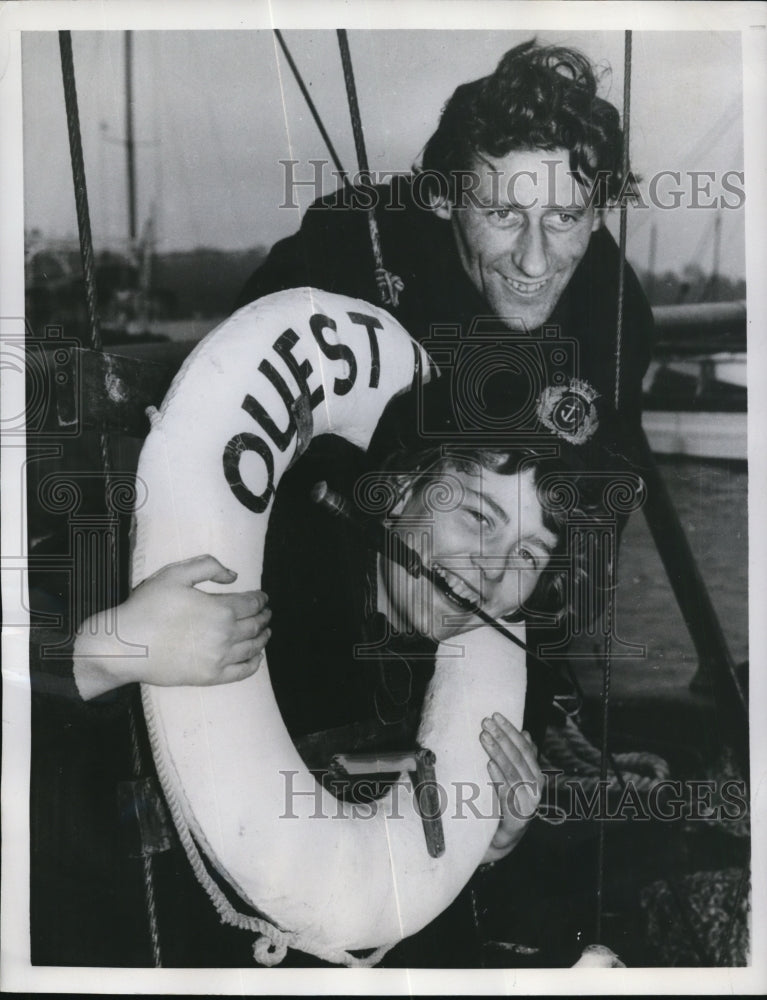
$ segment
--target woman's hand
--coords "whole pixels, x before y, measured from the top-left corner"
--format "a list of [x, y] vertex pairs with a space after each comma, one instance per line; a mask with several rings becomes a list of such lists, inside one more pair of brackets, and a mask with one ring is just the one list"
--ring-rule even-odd
[[483, 720], [480, 741], [490, 757], [488, 769], [500, 802], [501, 818], [495, 834], [482, 863], [487, 863], [498, 860], [508, 854], [520, 840], [541, 799], [544, 777], [537, 763], [537, 750], [527, 732], [519, 732], [501, 713], [496, 713], [491, 717]]
[[260, 591], [233, 593], [205, 593], [194, 585], [208, 580], [228, 585], [236, 580], [236, 574], [209, 554], [168, 565], [142, 582], [121, 606], [95, 615], [81, 625], [74, 649], [74, 675], [81, 696], [87, 700], [127, 683], [141, 682], [163, 686], [223, 684], [241, 680], [256, 672], [270, 634], [268, 623], [272, 613], [267, 606], [267, 595]]

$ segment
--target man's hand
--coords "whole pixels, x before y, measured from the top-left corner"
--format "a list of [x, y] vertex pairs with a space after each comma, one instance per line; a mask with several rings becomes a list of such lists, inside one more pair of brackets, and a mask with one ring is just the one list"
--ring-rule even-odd
[[[79, 631], [74, 650], [74, 674], [81, 696], [87, 700], [127, 683], [141, 682], [163, 686], [192, 685], [202, 686], [239, 681], [256, 672], [270, 634], [268, 623], [271, 616], [266, 594], [260, 591], [212, 594], [197, 589], [195, 585], [208, 580], [224, 584], [234, 583], [236, 575], [212, 556], [206, 555], [167, 565], [141, 583], [124, 603], [111, 612], [101, 612], [84, 622]], [[110, 615], [114, 615], [116, 630], [107, 627]]]
[[504, 857], [514, 848], [521, 838], [540, 801], [544, 777], [537, 763], [537, 750], [527, 732], [519, 732], [501, 713], [496, 713], [491, 717], [483, 720], [480, 741], [489, 755], [488, 770], [497, 792], [501, 810], [501, 820], [482, 863], [488, 863]]

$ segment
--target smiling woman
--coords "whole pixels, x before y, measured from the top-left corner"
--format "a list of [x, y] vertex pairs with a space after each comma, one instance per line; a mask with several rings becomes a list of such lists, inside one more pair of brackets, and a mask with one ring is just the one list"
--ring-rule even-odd
[[[431, 553], [428, 563], [462, 599], [479, 605], [494, 618], [506, 617], [519, 611], [533, 591], [559, 537], [544, 525], [544, 513], [535, 490], [535, 472], [531, 469], [503, 474], [465, 460], [458, 464], [445, 457], [432, 471], [452, 495], [452, 502], [436, 506], [429, 503], [424, 483], [407, 486], [392, 523], [428, 527]], [[448, 596], [414, 579], [400, 563], [388, 561], [381, 569], [379, 592], [386, 600], [382, 608], [399, 631], [414, 630], [439, 642], [481, 624], [472, 614], [456, 614], [456, 605]], [[489, 461], [490, 455], [481, 455], [480, 460]]]
[[[391, 498], [384, 515], [392, 533], [417, 546], [424, 561], [463, 601], [480, 607], [493, 618], [511, 620], [543, 618], [558, 623], [574, 612], [575, 592], [589, 576], [582, 537], [567, 531], [569, 521], [613, 517], [605, 501], [605, 482], [628, 468], [595, 419], [587, 430], [587, 413], [583, 411], [581, 434], [558, 435], [547, 423], [548, 392], [541, 393], [536, 420], [523, 441], [502, 432], [487, 448], [462, 442], [456, 424], [450, 384], [442, 378], [422, 389], [419, 400], [406, 396], [391, 402], [372, 444], [368, 463], [374, 470], [354, 489], [363, 510], [371, 495]], [[397, 560], [379, 561], [377, 610], [386, 613], [398, 631], [427, 636], [437, 642], [479, 626], [479, 620], [429, 581], [412, 575]], [[520, 379], [504, 381], [511, 398], [530, 388]], [[373, 505], [370, 513], [384, 514]]]
[[[524, 658], [516, 645], [511, 658], [496, 630], [475, 633], [447, 651], [445, 664], [434, 642], [429, 652], [432, 669], [418, 727], [404, 747], [421, 747], [439, 758], [439, 779], [452, 796], [468, 780], [492, 806], [490, 777], [497, 775], [504, 786], [521, 778], [531, 783], [531, 810], [522, 818], [512, 812], [499, 790], [499, 806], [485, 811], [483, 824], [452, 823], [460, 817], [451, 805], [440, 847], [423, 850], [420, 818], [388, 825], [390, 794], [371, 817], [339, 804], [306, 773], [278, 711], [296, 702], [291, 685], [310, 697], [312, 730], [329, 727], [328, 704], [349, 723], [367, 723], [376, 709], [376, 674], [362, 668], [354, 644], [336, 652], [335, 629], [352, 627], [363, 640], [368, 618], [356, 619], [355, 598], [376, 588], [365, 568], [368, 554], [353, 538], [349, 546], [364, 567], [350, 571], [338, 557], [323, 558], [321, 548], [291, 541], [281, 547], [283, 586], [273, 634], [285, 633], [293, 654], [260, 671], [251, 646], [241, 674], [207, 686], [190, 677], [167, 685], [168, 643], [156, 662], [151, 638], [142, 636], [157, 673], [144, 673], [144, 707], [157, 770], [180, 837], [198, 878], [225, 922], [266, 935], [254, 953], [264, 965], [281, 962], [289, 946], [331, 962], [375, 964], [395, 942], [419, 930], [451, 903], [479, 863], [499, 860], [515, 846], [538, 802], [542, 780], [528, 736], [518, 730], [524, 701]], [[313, 437], [331, 436], [364, 449], [389, 398], [423, 379], [428, 360], [386, 313], [312, 288], [276, 294], [240, 311], [205, 339], [183, 366], [153, 422], [137, 471], [147, 486], [148, 502], [136, 510], [132, 604], [145, 582], [167, 577], [167, 560], [182, 561], [202, 544], [239, 572], [239, 585], [257, 586], [271, 497], [288, 465], [301, 457]], [[363, 327], [380, 329], [379, 370], [368, 378], [339, 378], [325, 355], [344, 357], [350, 370], [361, 372], [372, 345]], [[290, 404], [274, 386], [275, 367], [302, 375], [304, 392]], [[245, 904], [233, 910], [217, 882], [208, 877], [203, 856]], [[510, 537], [516, 512], [511, 496], [492, 501], [502, 511]], [[479, 522], [472, 515], [466, 524], [467, 552], [476, 553]], [[243, 410], [273, 441], [240, 430]], [[260, 457], [257, 471], [242, 469], [252, 452]], [[339, 822], [321, 827], [311, 821], [332, 814]], [[189, 423], [192, 413], [201, 432], [190, 441]], [[246, 915], [245, 907], [255, 907], [269, 922]], [[279, 432], [277, 422], [289, 410], [288, 430]], [[174, 511], [178, 531], [168, 532], [169, 512]], [[299, 878], [292, 873], [295, 857], [303, 859]], [[318, 604], [311, 598], [324, 571]], [[159, 615], [167, 632], [166, 601]], [[349, 953], [376, 948], [372, 956]], [[475, 772], [462, 767], [468, 756]], [[448, 865], [438, 860], [450, 850]]]

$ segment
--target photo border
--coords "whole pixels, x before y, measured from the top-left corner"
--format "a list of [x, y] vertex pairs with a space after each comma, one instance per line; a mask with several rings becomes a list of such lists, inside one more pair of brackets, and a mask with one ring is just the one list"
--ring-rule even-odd
[[[765, 225], [765, 133], [767, 82], [767, 5], [760, 3], [590, 3], [398, 2], [251, 3], [145, 2], [35, 2], [7, 4], [0, 11], [0, 114], [3, 154], [0, 160], [0, 319], [3, 337], [16, 335], [23, 312], [23, 188], [20, 31], [28, 30], [96, 30], [197, 28], [373, 28], [381, 26], [460, 28], [474, 27], [671, 30], [739, 30], [743, 34], [745, 154], [748, 201], [746, 220], [746, 273], [748, 296], [750, 540], [749, 572], [751, 661], [760, 667], [767, 651], [764, 600], [767, 593], [765, 535], [759, 508], [767, 492], [763, 429], [767, 426], [767, 337]], [[753, 965], [745, 969], [494, 970], [160, 969], [50, 968], [29, 965], [29, 833], [28, 786], [30, 758], [28, 657], [23, 575], [11, 559], [24, 560], [25, 551], [17, 552], [24, 499], [7, 485], [20, 482], [25, 454], [23, 440], [3, 440], [2, 597], [5, 619], [14, 623], [3, 631], [2, 903], [0, 910], [1, 949], [0, 984], [4, 992], [222, 994], [262, 993], [413, 994], [590, 994], [764, 992], [767, 988], [764, 939], [767, 873], [759, 834], [764, 832], [767, 765], [761, 726], [752, 726], [752, 822], [754, 827], [752, 881]], [[19, 412], [21, 379], [3, 372], [3, 418]], [[767, 705], [765, 671], [752, 671], [751, 706]]]

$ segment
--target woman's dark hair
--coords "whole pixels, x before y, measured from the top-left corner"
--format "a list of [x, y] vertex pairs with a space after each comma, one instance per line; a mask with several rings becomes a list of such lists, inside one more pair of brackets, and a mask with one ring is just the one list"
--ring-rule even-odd
[[570, 459], [569, 449], [564, 457], [549, 445], [539, 449], [531, 446], [495, 447], [488, 448], [443, 444], [416, 450], [404, 446], [391, 452], [377, 470], [358, 481], [355, 497], [358, 507], [371, 511], [370, 499], [375, 497], [378, 515], [386, 515], [393, 507], [401, 490], [395, 485], [406, 480], [409, 488], [422, 490], [426, 505], [447, 510], [454, 497], [454, 487], [445, 473], [449, 468], [471, 473], [480, 466], [496, 473], [510, 475], [532, 468], [544, 525], [558, 537], [552, 556], [555, 566], [542, 573], [534, 590], [525, 603], [509, 620], [520, 620], [533, 614], [545, 618], [550, 624], [560, 624], [569, 619], [585, 624], [599, 615], [604, 595], [598, 578], [593, 539], [587, 531], [570, 531], [568, 526], [577, 522], [583, 527], [604, 519], [608, 512], [605, 500], [604, 480]]
[[506, 52], [492, 75], [459, 86], [445, 106], [437, 129], [425, 146], [419, 169], [427, 195], [456, 201], [456, 176], [472, 169], [478, 152], [497, 158], [516, 150], [553, 150], [562, 148], [570, 151], [570, 169], [576, 175], [596, 183], [595, 202], [599, 208], [616, 199], [622, 187], [623, 135], [617, 108], [597, 95], [598, 79], [587, 56], [574, 49], [557, 46], [539, 46], [534, 38]]

